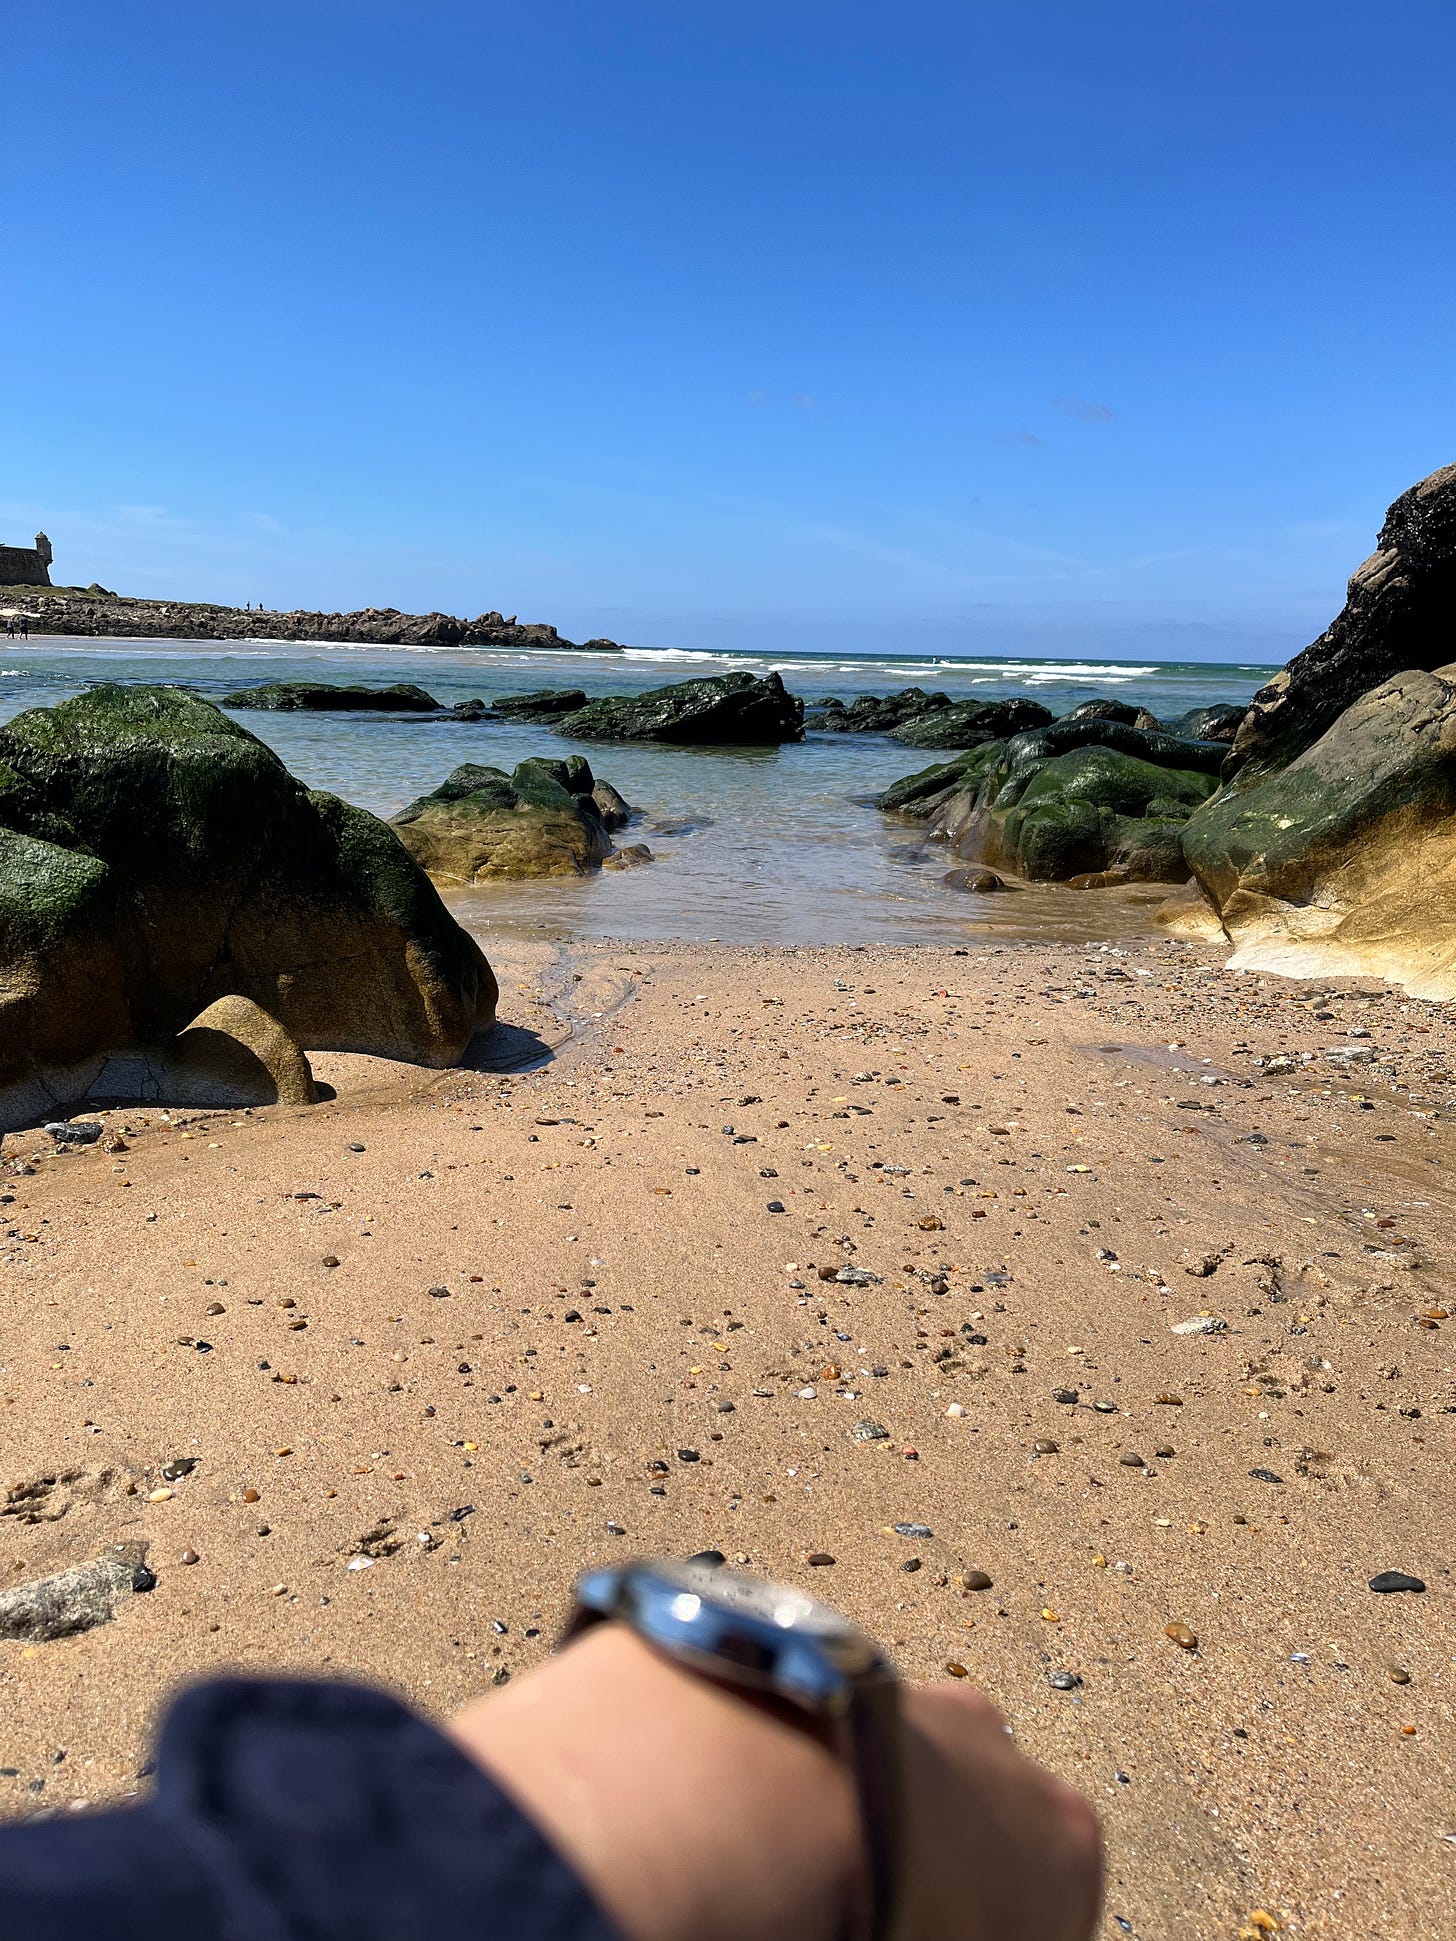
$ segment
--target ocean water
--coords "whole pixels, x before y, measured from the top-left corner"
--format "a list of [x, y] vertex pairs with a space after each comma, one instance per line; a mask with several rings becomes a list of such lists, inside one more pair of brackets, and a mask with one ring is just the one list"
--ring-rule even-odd
[[[868, 800], [896, 779], [945, 757], [879, 736], [810, 735], [804, 744], [771, 749], [699, 749], [572, 742], [543, 728], [505, 722], [472, 724], [393, 717], [248, 712], [237, 716], [307, 782], [388, 817], [467, 761], [509, 768], [529, 756], [581, 752], [641, 813], [618, 842], [647, 842], [657, 860], [649, 867], [582, 878], [495, 885], [450, 896], [459, 917], [479, 933], [772, 943], [966, 943], [991, 937], [1044, 936], [1071, 940], [1142, 934], [1161, 891], [1076, 892], [1050, 885], [983, 897], [950, 890], [940, 879], [955, 861], [914, 826], [882, 816]], [[105, 681], [176, 684], [213, 698], [270, 679], [421, 685], [445, 705], [547, 687], [584, 689], [590, 695], [634, 692], [707, 673], [776, 671], [806, 701], [884, 693], [914, 684], [961, 699], [1030, 694], [1058, 714], [1095, 695], [1117, 696], [1168, 719], [1197, 704], [1246, 701], [1274, 670], [1263, 665], [740, 654], [630, 648], [619, 654], [250, 643], [53, 639], [0, 645], [0, 721]]]

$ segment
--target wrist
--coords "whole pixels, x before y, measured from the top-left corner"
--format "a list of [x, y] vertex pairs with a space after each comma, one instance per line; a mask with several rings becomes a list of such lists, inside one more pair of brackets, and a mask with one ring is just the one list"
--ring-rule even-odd
[[603, 1624], [579, 1639], [530, 1678], [468, 1708], [449, 1728], [458, 1743], [510, 1793], [556, 1846], [631, 1941], [739, 1941], [746, 1932], [763, 1941], [829, 1941], [842, 1931], [845, 1905], [857, 1886], [860, 1840], [854, 1785], [844, 1762], [805, 1724], [673, 1663], [619, 1624]]

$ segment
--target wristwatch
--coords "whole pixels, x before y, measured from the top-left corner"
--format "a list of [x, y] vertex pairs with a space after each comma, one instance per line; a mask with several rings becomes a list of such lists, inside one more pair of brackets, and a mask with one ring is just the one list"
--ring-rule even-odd
[[577, 1583], [575, 1610], [561, 1638], [564, 1644], [601, 1621], [620, 1621], [673, 1661], [729, 1687], [778, 1699], [828, 1739], [846, 1760], [855, 1780], [866, 1846], [870, 1892], [855, 1910], [854, 1941], [891, 1941], [898, 1911], [901, 1880], [901, 1776], [898, 1675], [878, 1645], [843, 1616], [799, 1590], [723, 1568], [716, 1552], [692, 1560], [640, 1559], [587, 1572]]

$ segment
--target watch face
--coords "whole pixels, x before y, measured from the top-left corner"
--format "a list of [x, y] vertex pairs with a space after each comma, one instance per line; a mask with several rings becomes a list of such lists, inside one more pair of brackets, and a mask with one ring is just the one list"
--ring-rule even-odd
[[670, 1560], [656, 1560], [649, 1566], [652, 1576], [660, 1583], [671, 1585], [687, 1597], [699, 1597], [704, 1603], [795, 1633], [823, 1639], [840, 1639], [856, 1635], [855, 1627], [841, 1614], [798, 1589], [749, 1576], [718, 1566]]

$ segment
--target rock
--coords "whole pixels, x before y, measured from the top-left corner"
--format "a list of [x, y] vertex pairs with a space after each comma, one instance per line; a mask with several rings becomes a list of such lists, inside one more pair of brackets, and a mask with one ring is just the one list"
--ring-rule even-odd
[[1061, 1405], [1075, 1405], [1079, 1399], [1078, 1391], [1067, 1388], [1057, 1388], [1052, 1391], [1052, 1399]]
[[803, 702], [787, 692], [777, 672], [763, 677], [739, 673], [697, 679], [633, 695], [593, 700], [551, 722], [558, 731], [582, 739], [664, 742], [681, 745], [771, 745], [803, 739]]
[[1175, 1323], [1170, 1323], [1170, 1331], [1179, 1336], [1204, 1335], [1212, 1335], [1226, 1332], [1228, 1328], [1228, 1321], [1219, 1317], [1200, 1315]]
[[1079, 1675], [1065, 1670], [1059, 1670], [1048, 1674], [1048, 1684], [1054, 1689], [1062, 1691], [1071, 1691], [1077, 1689], [1083, 1682]]
[[1169, 725], [1169, 731], [1182, 738], [1232, 744], [1248, 710], [1246, 706], [1222, 703], [1217, 703], [1190, 709]]
[[865, 1418], [854, 1425], [850, 1432], [850, 1438], [857, 1442], [868, 1442], [888, 1440], [889, 1432], [882, 1424]]
[[1002, 878], [993, 871], [981, 868], [964, 868], [946, 872], [942, 879], [948, 887], [964, 892], [982, 894], [1004, 890], [1006, 886]]
[[1135, 705], [1113, 698], [1091, 698], [1075, 706], [1062, 719], [1066, 721], [1106, 721], [1128, 725], [1134, 725], [1141, 710]]
[[1184, 856], [1234, 949], [1231, 965], [1297, 976], [1366, 975], [1388, 978], [1424, 999], [1456, 995], [1456, 665], [1399, 674], [1358, 699], [1310, 746], [1279, 772], [1258, 774], [1253, 761], [1238, 782], [1193, 815], [1184, 832]]
[[146, 1543], [136, 1541], [119, 1543], [97, 1558], [46, 1577], [0, 1591], [0, 1638], [35, 1643], [72, 1636], [112, 1620], [120, 1604], [136, 1592], [151, 1590], [156, 1579], [146, 1565]]
[[901, 779], [876, 798], [875, 805], [884, 812], [898, 814], [912, 820], [927, 820], [952, 796], [973, 786], [974, 782], [1004, 750], [1004, 743], [987, 743], [951, 762], [936, 764]]
[[1165, 1626], [1164, 1635], [1182, 1649], [1191, 1651], [1197, 1648], [1198, 1637], [1186, 1623], [1175, 1621]]
[[379, 689], [297, 681], [268, 683], [255, 688], [233, 692], [223, 697], [222, 706], [241, 710], [292, 711], [364, 711], [398, 713], [441, 712], [441, 704], [421, 687], [404, 682]]
[[495, 714], [506, 719], [516, 719], [548, 724], [585, 706], [589, 700], [584, 690], [538, 690], [521, 694], [494, 698], [491, 705]]
[[278, 1021], [249, 998], [234, 994], [217, 1000], [198, 1015], [171, 1045], [151, 1055], [153, 1070], [158, 1072], [161, 1095], [182, 1103], [225, 1105], [265, 1104], [312, 1105], [318, 1096], [310, 1064], [296, 1042]]
[[611, 845], [592, 792], [596, 786], [589, 764], [577, 756], [571, 763], [527, 760], [509, 775], [496, 768], [467, 763], [456, 769], [436, 790], [410, 804], [392, 822], [402, 842], [437, 884], [455, 887], [502, 879], [583, 874], [605, 861]]
[[1417, 1577], [1400, 1571], [1390, 1570], [1376, 1574], [1369, 1582], [1369, 1590], [1379, 1593], [1423, 1593], [1427, 1588], [1425, 1582]]
[[933, 1531], [930, 1526], [916, 1522], [901, 1521], [892, 1526], [895, 1533], [902, 1536], [919, 1540], [927, 1540], [933, 1537]]
[[993, 1580], [985, 1571], [978, 1569], [971, 1569], [964, 1572], [959, 1580], [963, 1588], [977, 1593], [993, 1589]]
[[614, 870], [624, 870], [642, 866], [655, 860], [653, 853], [646, 844], [633, 844], [615, 851], [604, 860], [603, 867]]
[[[837, 733], [889, 733], [908, 723], [950, 711], [952, 704], [948, 695], [939, 691], [928, 693], [917, 685], [883, 696], [861, 695], [847, 706], [834, 699], [827, 700], [805, 717], [805, 726], [822, 732]], [[962, 745], [952, 742], [940, 745], [953, 746]]]
[[233, 994], [249, 998], [306, 1048], [371, 1052], [436, 1066], [450, 1064], [494, 1014], [497, 987], [486, 960], [384, 822], [295, 781], [276, 754], [211, 703], [175, 689], [104, 685], [49, 709], [29, 710], [0, 728], [0, 1127], [55, 1117], [55, 1107], [86, 1096], [114, 1050], [169, 1045], [213, 1000]]
[[970, 749], [1052, 723], [1051, 711], [1032, 699], [1012, 698], [1001, 700], [973, 700], [925, 712], [890, 730], [893, 737], [909, 746], [930, 749]]
[[1254, 696], [1234, 743], [1228, 766], [1242, 779], [1286, 765], [1318, 742], [1342, 715], [1373, 689], [1406, 671], [1430, 671], [1452, 660], [1450, 616], [1456, 604], [1456, 465], [1450, 465], [1416, 484], [1391, 503], [1377, 540], [1377, 550], [1351, 576], [1345, 606], [1327, 630]]
[[599, 778], [595, 782], [591, 795], [605, 828], [610, 832], [614, 832], [628, 824], [634, 812], [632, 808], [611, 784]]
[[1227, 943], [1227, 938], [1217, 912], [1204, 894], [1196, 879], [1190, 879], [1161, 902], [1153, 914], [1154, 921], [1174, 937], [1185, 941]]
[[92, 1121], [77, 1121], [73, 1122], [48, 1122], [43, 1129], [57, 1145], [74, 1146], [83, 1146], [95, 1143], [101, 1138], [104, 1128], [100, 1123]]

